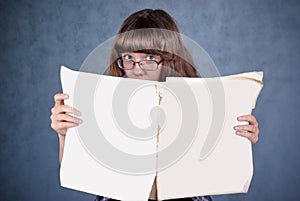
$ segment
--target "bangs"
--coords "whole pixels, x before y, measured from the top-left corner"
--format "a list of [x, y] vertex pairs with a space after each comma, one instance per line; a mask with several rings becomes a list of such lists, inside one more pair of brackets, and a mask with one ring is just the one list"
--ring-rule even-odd
[[174, 50], [173, 44], [177, 42], [178, 38], [176, 32], [166, 30], [164, 29], [149, 28], [145, 29], [138, 29], [130, 31], [125, 32], [117, 35], [115, 43], [115, 49], [118, 56], [125, 52], [132, 52], [145, 53], [157, 55], [162, 55], [163, 52], [173, 52]]

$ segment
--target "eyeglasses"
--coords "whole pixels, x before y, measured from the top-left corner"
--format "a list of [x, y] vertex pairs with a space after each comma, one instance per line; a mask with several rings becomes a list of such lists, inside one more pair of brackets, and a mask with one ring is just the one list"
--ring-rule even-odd
[[137, 62], [136, 62], [132, 60], [123, 60], [121, 56], [117, 61], [118, 65], [118, 67], [122, 69], [127, 70], [133, 69], [136, 63], [137, 63], [142, 70], [149, 71], [153, 71], [157, 70], [159, 65], [163, 60], [162, 58], [162, 60], [158, 62], [154, 60], [144, 60]]

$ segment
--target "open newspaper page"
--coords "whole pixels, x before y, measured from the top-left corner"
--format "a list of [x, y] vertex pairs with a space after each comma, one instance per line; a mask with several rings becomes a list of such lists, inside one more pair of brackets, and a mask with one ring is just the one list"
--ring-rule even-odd
[[66, 136], [64, 152], [60, 172], [61, 185], [65, 187], [94, 194], [121, 200], [148, 200], [155, 176], [155, 172], [157, 141], [156, 137], [157, 129], [157, 116], [155, 108], [157, 104], [157, 97], [153, 81], [137, 80], [120, 78], [74, 71], [62, 66], [61, 71], [61, 77], [63, 92], [69, 94], [69, 99], [64, 103], [78, 109], [82, 114], [83, 124], [68, 130]]
[[68, 130], [60, 173], [61, 185], [65, 187], [120, 200], [148, 200], [148, 198], [161, 200], [208, 195], [247, 192], [252, 179], [253, 169], [251, 143], [248, 139], [236, 135], [233, 126], [246, 123], [237, 121], [238, 116], [251, 113], [263, 85], [262, 80], [262, 72], [253, 72], [215, 78], [182, 78], [168, 77], [166, 82], [158, 82], [100, 75], [75, 71], [62, 66], [61, 71], [61, 77], [63, 92], [71, 96], [65, 103], [78, 109], [82, 114], [83, 124]]
[[255, 105], [258, 96], [263, 86], [262, 81], [262, 72], [253, 72], [232, 76], [226, 76], [218, 78], [167, 78], [166, 87], [162, 87], [162, 100], [160, 105], [167, 116], [167, 125], [161, 129], [159, 140], [158, 166], [161, 168], [158, 172], [157, 177], [157, 192], [159, 200], [206, 195], [238, 193], [247, 192], [252, 178], [253, 168], [251, 142], [246, 138], [236, 135], [233, 127], [236, 125], [241, 125], [246, 123], [237, 121], [237, 117], [241, 115], [250, 114]]

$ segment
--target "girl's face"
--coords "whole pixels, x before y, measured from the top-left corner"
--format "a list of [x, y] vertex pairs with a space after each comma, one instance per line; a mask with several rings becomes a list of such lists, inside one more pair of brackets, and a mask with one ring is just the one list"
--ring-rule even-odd
[[[155, 81], [159, 81], [162, 68], [162, 64], [160, 63], [157, 68], [158, 69], [150, 71], [146, 70], [143, 70], [138, 63], [135, 63], [132, 69], [124, 69], [125, 73], [125, 74], [128, 78], [139, 79], [150, 80]], [[159, 62], [162, 60], [161, 56], [157, 55], [153, 55], [144, 53], [124, 52], [126, 53], [122, 53], [122, 55], [123, 65], [128, 64], [128, 65], [134, 62], [146, 61], [150, 61], [155, 60], [153, 61]], [[148, 62], [143, 62], [146, 63]]]

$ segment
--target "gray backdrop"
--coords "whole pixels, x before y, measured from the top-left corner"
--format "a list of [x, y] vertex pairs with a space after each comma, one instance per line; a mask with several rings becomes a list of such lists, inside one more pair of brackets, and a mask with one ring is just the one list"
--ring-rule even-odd
[[201, 45], [211, 56], [222, 75], [238, 73], [244, 71], [263, 70], [265, 84], [253, 113], [259, 122], [260, 132], [260, 141], [253, 146], [254, 166], [254, 176], [248, 194], [213, 196], [215, 201], [240, 200], [298, 200], [300, 195], [300, 163], [299, 150], [300, 136], [298, 132], [300, 93], [299, 89], [300, 63], [299, 51], [300, 47], [300, 1], [282, 0], [255, 0], [240, 1], [236, 0], [212, 1], [94, 1], [2, 1], [0, 3], [0, 28], [1, 32], [0, 43], [1, 52], [0, 57], [1, 72], [0, 87], [1, 96], [0, 111], [1, 116], [0, 127], [0, 162], [1, 166], [0, 177], [0, 200], [74, 200], [92, 201], [95, 196], [59, 187], [58, 136], [50, 127], [50, 110], [53, 105], [53, 95], [61, 90], [59, 75], [59, 69], [62, 64], [78, 69], [86, 57], [97, 45], [111, 37], [116, 33], [122, 21], [132, 12], [145, 8], [163, 8], [175, 18], [183, 33]]

